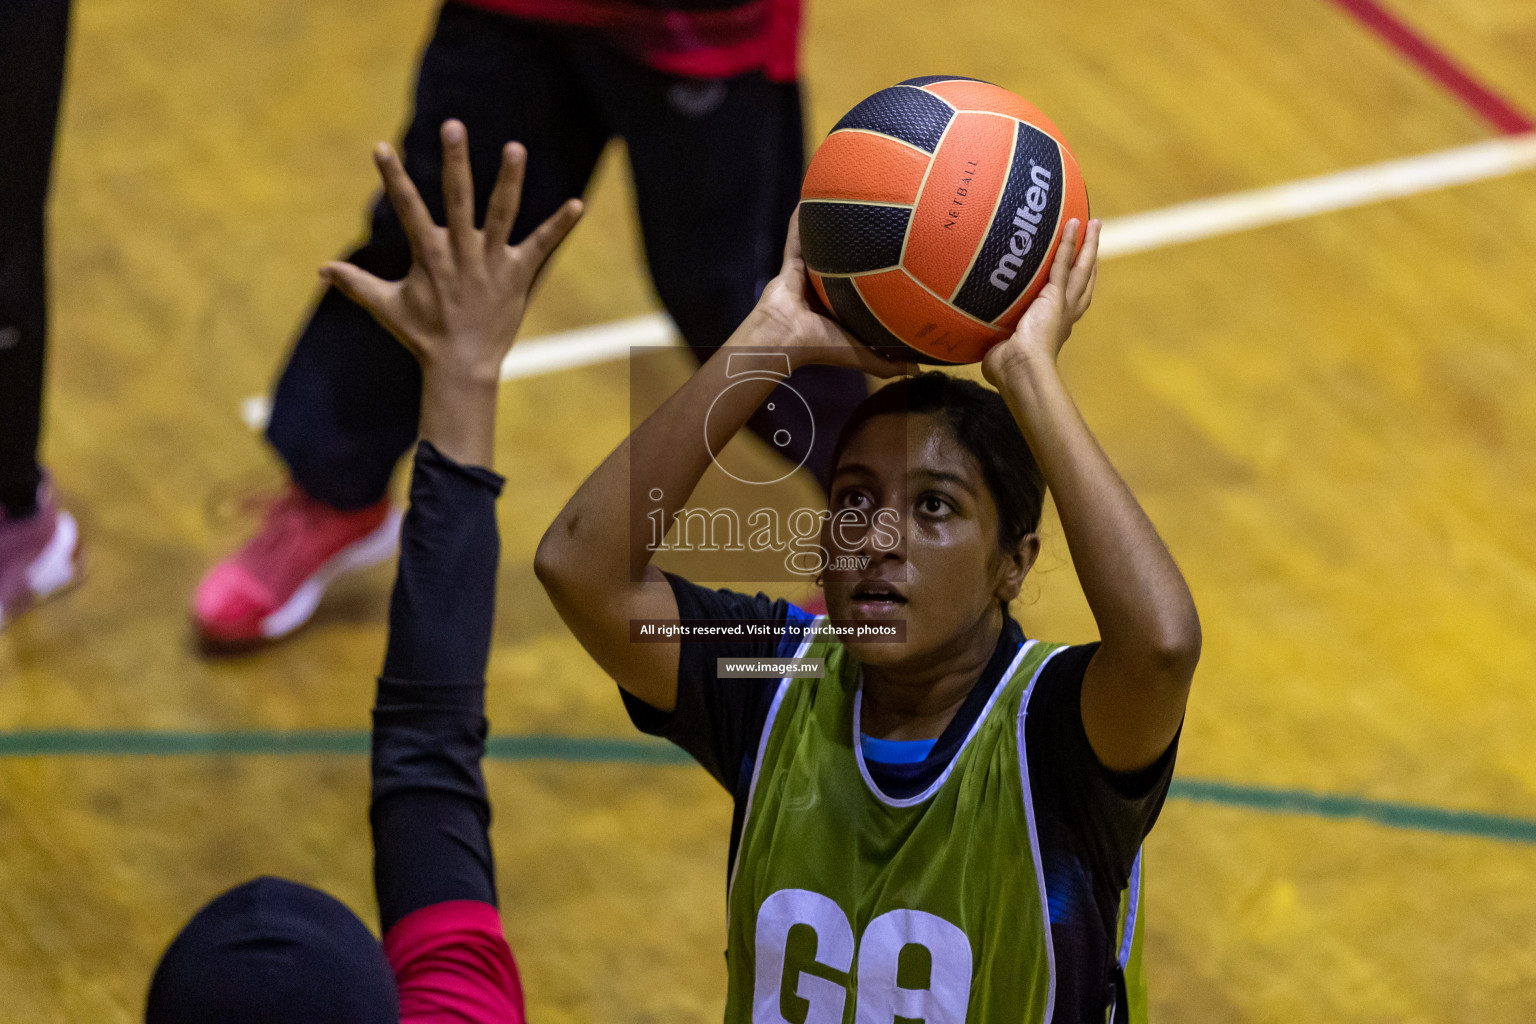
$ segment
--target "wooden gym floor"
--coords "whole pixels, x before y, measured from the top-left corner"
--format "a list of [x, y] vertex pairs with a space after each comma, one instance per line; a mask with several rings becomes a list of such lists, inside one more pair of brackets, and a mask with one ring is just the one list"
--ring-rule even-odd
[[[1524, 1022], [1536, 1015], [1536, 429], [1536, 177], [1528, 172], [1111, 260], [1063, 362], [1085, 413], [1181, 561], [1201, 609], [1207, 638], [1171, 798], [1149, 843], [1148, 966], [1155, 1019], [1167, 1022]], [[372, 920], [362, 740], [382, 649], [388, 568], [338, 587], [303, 634], [258, 656], [208, 659], [195, 652], [185, 616], [199, 573], [253, 526], [244, 499], [279, 482], [275, 464], [240, 418], [241, 401], [266, 389], [314, 292], [313, 268], [358, 235], [373, 184], [368, 145], [398, 134], [429, 0], [193, 3], [79, 0], [53, 202], [54, 329], [46, 454], [90, 544], [90, 581], [0, 637], [0, 1022], [136, 1021], [151, 966], [177, 927], [210, 895], [260, 872], [325, 886]], [[530, 572], [535, 542], [568, 494], [628, 428], [629, 373], [623, 360], [511, 382], [503, 393], [499, 468], [513, 480], [499, 509], [505, 538], [489, 705], [504, 757], [489, 766], [503, 903], [537, 1022], [717, 1021], [723, 1000], [723, 900], [728, 798], [698, 769], [599, 741], [634, 738], [613, 688], [567, 636]], [[1499, 128], [1346, 10], [1345, 0], [1181, 0], [1157, 5], [810, 0], [805, 61], [812, 137], [868, 92], [921, 72], [963, 73], [1012, 87], [1046, 109], [1074, 143], [1098, 213], [1109, 218], [1493, 138]], [[605, 162], [584, 223], [537, 296], [525, 337], [634, 316], [656, 308], [640, 264], [621, 151]], [[1515, 110], [1536, 111], [1536, 8], [1525, 0], [1388, 0], [1394, 13]], [[1080, 641], [1093, 635], [1058, 528], [1019, 615], [1033, 634]], [[186, 753], [222, 737], [245, 753]], [[526, 735], [563, 737], [526, 760]], [[675, 384], [689, 364], [673, 352], [666, 372]]]

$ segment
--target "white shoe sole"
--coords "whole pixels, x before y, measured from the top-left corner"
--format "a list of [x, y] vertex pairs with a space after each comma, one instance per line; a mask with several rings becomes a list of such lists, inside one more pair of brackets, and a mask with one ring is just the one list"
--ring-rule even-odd
[[[27, 567], [25, 576], [30, 598], [23, 602], [23, 608], [29, 608], [72, 585], [78, 578], [77, 562], [79, 531], [77, 522], [69, 512], [60, 509], [57, 514], [55, 530], [46, 547]], [[0, 628], [12, 620], [5, 608], [0, 607]]]
[[344, 548], [332, 557], [300, 585], [289, 600], [262, 620], [259, 627], [261, 636], [269, 640], [283, 637], [298, 629], [313, 615], [329, 585], [345, 574], [374, 566], [388, 559], [397, 550], [402, 516], [400, 510], [392, 508], [382, 523], [374, 531]]
[[27, 582], [35, 600], [40, 600], [76, 582], [76, 565], [75, 558], [79, 535], [77, 522], [69, 512], [61, 510], [57, 514], [56, 530], [47, 547], [27, 569]]

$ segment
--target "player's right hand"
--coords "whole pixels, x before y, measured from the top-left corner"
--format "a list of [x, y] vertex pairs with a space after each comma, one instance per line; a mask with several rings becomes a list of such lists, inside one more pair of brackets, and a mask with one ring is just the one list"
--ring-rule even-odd
[[819, 364], [851, 367], [881, 378], [888, 378], [911, 372], [910, 364], [886, 358], [856, 340], [834, 320], [812, 308], [807, 299], [808, 279], [800, 244], [798, 206], [791, 218], [780, 273], [769, 282], [744, 327], [749, 329], [745, 342], [755, 348], [766, 347], [782, 348], [789, 354], [793, 365]]
[[1085, 226], [1075, 218], [1068, 222], [1049, 269], [1047, 283], [1026, 310], [1014, 334], [989, 350], [982, 360], [983, 375], [992, 385], [1001, 390], [1020, 362], [1039, 357], [1053, 365], [1077, 321], [1085, 314], [1092, 301], [1097, 274], [1099, 244], [1102, 222], [1093, 218]]

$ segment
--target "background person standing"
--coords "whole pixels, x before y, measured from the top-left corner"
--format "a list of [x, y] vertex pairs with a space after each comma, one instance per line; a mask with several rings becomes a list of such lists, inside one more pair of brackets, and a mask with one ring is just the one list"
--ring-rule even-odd
[[78, 528], [72, 516], [58, 507], [51, 480], [38, 464], [47, 328], [46, 208], [58, 113], [63, 85], [70, 6], [69, 0], [0, 0], [0, 630], [37, 601], [59, 592], [77, 579]]
[[[707, 360], [751, 310], [762, 287], [777, 271], [780, 247], [803, 173], [803, 127], [797, 70], [800, 0], [574, 0], [556, 5], [536, 0], [473, 0], [445, 3], [418, 70], [414, 114], [403, 143], [404, 163], [441, 224], [438, 124], [455, 117], [468, 127], [477, 216], [483, 216], [501, 145], [519, 140], [530, 152], [523, 207], [511, 237], [517, 242], [569, 197], [583, 194], [607, 141], [618, 135], [627, 144], [647, 260], [659, 296], [697, 358]], [[282, 637], [307, 621], [332, 579], [389, 557], [399, 526], [385, 493], [398, 460], [415, 440], [421, 383], [417, 365], [366, 312], [333, 288], [325, 293], [302, 331], [277, 386], [267, 436], [289, 470], [291, 482], [253, 539], [206, 575], [194, 596], [193, 617], [204, 638], [215, 644], [251, 644]], [[802, 431], [787, 445], [769, 444], [825, 481], [832, 439], [868, 388], [857, 369], [807, 366], [786, 383], [807, 400], [817, 425], [814, 447]], [[370, 239], [346, 259], [383, 279], [398, 279], [410, 265], [410, 247], [392, 208], [381, 199], [373, 210]], [[749, 427], [764, 439], [777, 433], [796, 404], [785, 400], [755, 416]]]

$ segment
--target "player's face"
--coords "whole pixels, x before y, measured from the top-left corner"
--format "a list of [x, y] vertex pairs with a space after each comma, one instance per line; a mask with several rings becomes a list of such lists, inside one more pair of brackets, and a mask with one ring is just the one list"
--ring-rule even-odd
[[972, 648], [978, 631], [996, 627], [996, 600], [1007, 570], [998, 545], [998, 512], [978, 464], [937, 417], [927, 414], [903, 416], [886, 414], [871, 418], [845, 447], [831, 484], [824, 548], [834, 561], [824, 576], [829, 616], [854, 623], [905, 622], [904, 643], [852, 639], [847, 644], [866, 664], [917, 668]]

